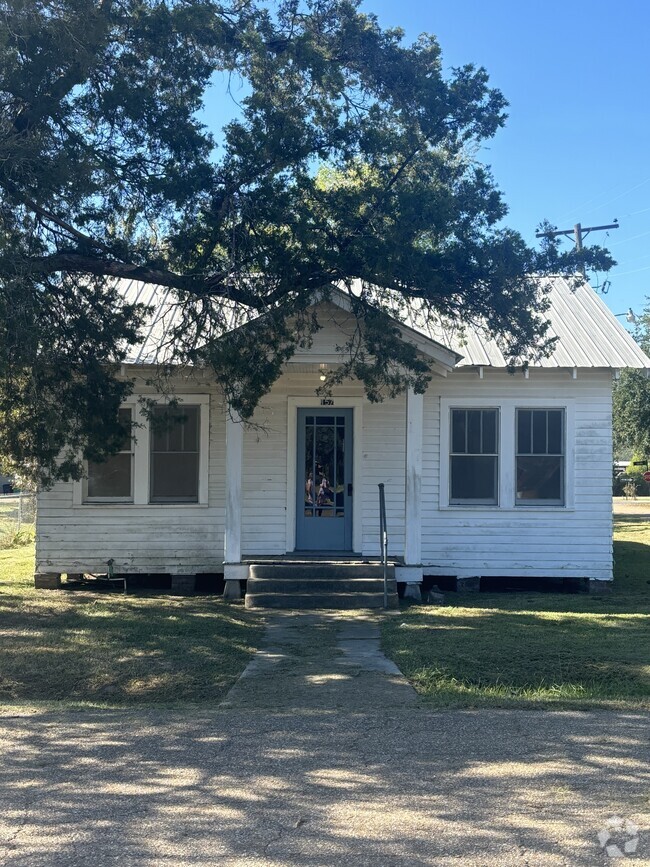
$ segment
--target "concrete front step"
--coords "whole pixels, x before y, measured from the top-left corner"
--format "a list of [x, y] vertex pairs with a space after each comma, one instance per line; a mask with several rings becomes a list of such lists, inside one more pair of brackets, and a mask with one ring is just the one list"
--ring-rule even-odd
[[[301, 580], [287, 577], [277, 577], [269, 578], [249, 578], [247, 584], [247, 593], [285, 593], [289, 594], [322, 593], [370, 593], [383, 592], [383, 579], [371, 578], [344, 578], [332, 579], [310, 578]], [[389, 593], [395, 593], [397, 589], [395, 578], [391, 578], [387, 581]]]
[[[315, 579], [324, 580], [359, 579], [383, 579], [383, 569], [381, 565], [365, 563], [337, 563], [329, 562], [307, 563], [263, 563], [250, 563], [248, 579], [274, 579], [306, 581], [310, 582]], [[387, 576], [390, 580], [395, 578], [395, 567], [390, 564], [387, 568]]]
[[[247, 608], [340, 609], [379, 608], [383, 606], [383, 568], [379, 563], [328, 561], [297, 562], [250, 563], [245, 604]], [[390, 607], [398, 607], [395, 577], [395, 567], [391, 563], [387, 570], [389, 602]]]
[[[245, 607], [250, 608], [316, 609], [338, 609], [343, 610], [350, 609], [383, 608], [383, 591], [379, 593], [254, 593], [246, 592]], [[397, 593], [389, 593], [388, 602], [390, 608], [398, 608], [398, 602]]]

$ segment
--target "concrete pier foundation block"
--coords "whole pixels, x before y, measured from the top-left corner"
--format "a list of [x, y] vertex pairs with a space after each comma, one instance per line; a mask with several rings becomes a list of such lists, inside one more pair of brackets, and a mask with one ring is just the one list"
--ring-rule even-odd
[[421, 585], [417, 583], [406, 583], [404, 591], [404, 598], [413, 601], [422, 602]]
[[61, 589], [61, 573], [36, 573], [34, 576], [34, 585], [36, 589]]
[[225, 582], [223, 598], [230, 601], [234, 600], [238, 600], [242, 598], [240, 579], [227, 579]]

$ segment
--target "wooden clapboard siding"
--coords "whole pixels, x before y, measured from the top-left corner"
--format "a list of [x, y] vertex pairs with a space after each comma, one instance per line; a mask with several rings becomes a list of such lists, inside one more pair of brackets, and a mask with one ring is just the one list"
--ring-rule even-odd
[[257, 409], [253, 420], [255, 426], [246, 430], [244, 437], [242, 523], [242, 553], [246, 555], [263, 554], [284, 554], [286, 549], [287, 447], [287, 386], [281, 379], [271, 394], [267, 395]]
[[[611, 459], [611, 373], [603, 371], [581, 371], [575, 380], [565, 371], [531, 371], [528, 379], [486, 369], [483, 380], [473, 371], [456, 371], [443, 382], [437, 381], [425, 397], [425, 438], [423, 477], [423, 559], [426, 574], [453, 575], [583, 577], [612, 579]], [[575, 409], [574, 451], [575, 488], [573, 509], [525, 507], [503, 509], [491, 507], [460, 507], [440, 508], [440, 398], [448, 398], [462, 406], [465, 399], [484, 399], [486, 406], [504, 399], [515, 399], [522, 408], [531, 400], [573, 400]], [[500, 455], [500, 460], [514, 460], [513, 456]]]
[[[105, 504], [74, 506], [73, 501], [73, 483], [59, 483], [49, 491], [39, 491], [36, 548], [36, 570], [71, 573], [82, 572], [106, 572], [108, 559], [113, 559], [116, 572], [156, 572], [178, 574], [221, 571], [223, 560], [225, 451], [225, 412], [222, 400], [214, 386], [183, 381], [177, 384], [178, 394], [210, 394], [208, 481], [208, 505], [131, 505]], [[151, 389], [140, 383], [137, 393], [151, 393]]]
[[[459, 369], [446, 378], [434, 377], [425, 397], [422, 472], [422, 557], [425, 574], [456, 575], [553, 576], [611, 578], [611, 375], [604, 371], [580, 371], [576, 380], [565, 370], [531, 370], [529, 379], [485, 368], [482, 380], [475, 370]], [[73, 483], [61, 483], [38, 497], [37, 566], [44, 571], [105, 571], [108, 558], [114, 558], [117, 571], [186, 573], [222, 570], [225, 497], [225, 409], [216, 388], [205, 384], [190, 386], [184, 382], [177, 391], [210, 394], [208, 505], [74, 505]], [[571, 400], [574, 407], [575, 508], [531, 507], [441, 507], [440, 487], [441, 399], [462, 403], [473, 398], [488, 406], [511, 399], [524, 408], [529, 400]], [[263, 400], [244, 436], [242, 495], [242, 555], [281, 554], [287, 550], [287, 507], [295, 493], [288, 490], [288, 441], [289, 405], [314, 405], [318, 376], [318, 352], [325, 353], [341, 338], [338, 329], [328, 321], [317, 335], [313, 370], [303, 362], [282, 377]], [[401, 556], [404, 551], [406, 400], [402, 397], [377, 404], [362, 403], [362, 424], [356, 411], [354, 435], [361, 438], [359, 484], [354, 491], [361, 528], [359, 553], [372, 557], [379, 553], [378, 483], [385, 483], [391, 556]], [[337, 390], [334, 397], [360, 401], [364, 392], [352, 382]], [[514, 455], [499, 458], [514, 461]]]
[[389, 555], [402, 556], [404, 548], [405, 479], [405, 444], [406, 426], [405, 422], [406, 402], [404, 396], [396, 399], [364, 406], [363, 417], [363, 489], [363, 555], [376, 556], [380, 553], [378, 484], [384, 482], [389, 546]]

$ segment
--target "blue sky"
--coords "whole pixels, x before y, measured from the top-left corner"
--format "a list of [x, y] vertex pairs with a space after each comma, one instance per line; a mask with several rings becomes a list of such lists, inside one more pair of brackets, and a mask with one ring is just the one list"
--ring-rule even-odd
[[612, 283], [603, 299], [617, 315], [631, 309], [640, 314], [650, 295], [650, 4], [637, 0], [572, 4], [558, 0], [455, 0], [419, 2], [412, 0], [365, 0], [361, 10], [376, 14], [382, 26], [403, 28], [410, 43], [422, 32], [435, 33], [441, 45], [445, 69], [470, 62], [487, 68], [492, 85], [501, 89], [510, 104], [508, 123], [479, 155], [491, 168], [510, 210], [507, 222], [534, 245], [536, 227], [545, 217], [560, 228], [609, 224], [617, 217], [621, 228], [609, 233], [593, 233], [588, 240], [607, 246], [619, 264], [605, 277]]
[[631, 308], [639, 314], [650, 296], [650, 4], [640, 1], [568, 3], [557, 0], [457, 0], [418, 2], [391, 0], [368, 0], [363, 9], [374, 12], [383, 26], [401, 26], [410, 42], [422, 32], [435, 33], [443, 50], [443, 63], [447, 68], [469, 62], [486, 67], [493, 85], [501, 89], [510, 104], [508, 122], [483, 152], [482, 159], [490, 164], [510, 210], [507, 220], [532, 245], [537, 224], [546, 217], [559, 228], [608, 224], [618, 217], [620, 228], [606, 235], [594, 232], [588, 240], [607, 245], [618, 264], [606, 277], [612, 282], [604, 299], [615, 314]]

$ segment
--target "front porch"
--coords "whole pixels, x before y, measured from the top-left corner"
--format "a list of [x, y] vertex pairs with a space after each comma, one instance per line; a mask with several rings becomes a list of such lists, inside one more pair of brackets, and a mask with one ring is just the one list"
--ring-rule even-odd
[[[314, 591], [313, 581], [327, 581], [331, 569], [347, 569], [349, 580], [374, 580], [377, 576], [370, 572], [380, 568], [379, 483], [387, 484], [389, 516], [388, 527], [391, 581], [411, 585], [407, 594], [418, 595], [422, 576], [422, 469], [424, 406], [423, 396], [410, 391], [403, 399], [387, 402], [384, 448], [376, 422], [383, 423], [383, 414], [360, 397], [346, 395], [328, 400], [326, 408], [312, 395], [287, 394], [283, 400], [287, 424], [269, 434], [276, 452], [286, 452], [284, 480], [264, 473], [264, 460], [246, 427], [232, 414], [226, 418], [225, 455], [224, 573], [226, 598], [240, 598], [242, 581], [270, 580], [270, 575], [262, 579], [260, 570], [274, 570], [274, 580], [283, 572], [305, 582], [305, 593]], [[265, 483], [275, 486], [276, 505], [285, 510], [286, 519], [282, 527], [276, 511], [271, 514]], [[265, 513], [273, 523], [278, 533], [265, 544], [262, 540], [268, 536]], [[320, 433], [325, 444], [319, 453], [317, 438]], [[331, 530], [337, 523], [342, 527], [338, 537]], [[326, 485], [328, 499], [319, 499]], [[276, 413], [271, 420], [279, 427]], [[314, 427], [305, 435], [305, 425]]]

